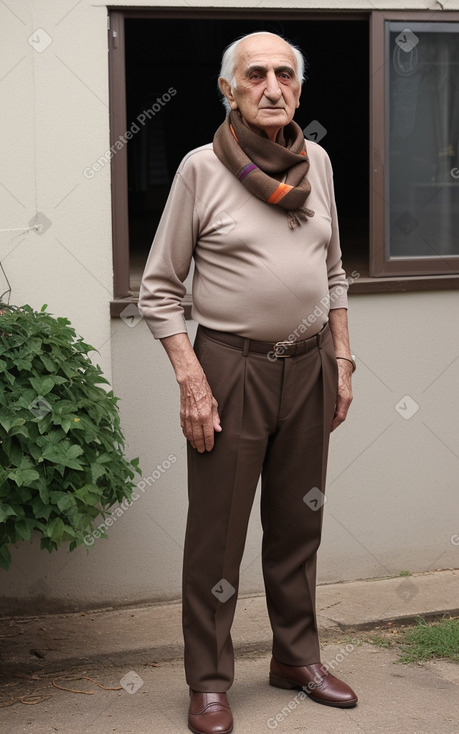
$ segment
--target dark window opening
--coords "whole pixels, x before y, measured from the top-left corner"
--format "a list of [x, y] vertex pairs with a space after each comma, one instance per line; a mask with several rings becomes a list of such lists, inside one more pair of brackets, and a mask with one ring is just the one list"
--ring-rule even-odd
[[217, 81], [222, 53], [225, 47], [238, 37], [254, 31], [265, 30], [281, 34], [301, 48], [309, 65], [299, 108], [294, 119], [304, 129], [317, 120], [321, 144], [329, 153], [334, 170], [335, 190], [339, 216], [344, 267], [349, 274], [356, 269], [363, 278], [368, 275], [369, 247], [369, 57], [368, 22], [364, 20], [308, 20], [302, 21], [126, 18], [125, 25], [127, 129], [133, 133], [128, 143], [128, 189], [131, 292], [138, 292], [141, 274], [176, 170], [183, 156], [190, 150], [211, 141], [216, 128], [223, 121], [225, 113], [217, 91]]

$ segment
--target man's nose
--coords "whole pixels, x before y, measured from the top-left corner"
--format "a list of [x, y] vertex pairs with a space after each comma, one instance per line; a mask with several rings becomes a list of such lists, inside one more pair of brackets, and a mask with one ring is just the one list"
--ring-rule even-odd
[[274, 71], [268, 73], [266, 79], [266, 85], [265, 94], [269, 99], [274, 100], [278, 100], [281, 95], [281, 91], [277, 77], [277, 76]]

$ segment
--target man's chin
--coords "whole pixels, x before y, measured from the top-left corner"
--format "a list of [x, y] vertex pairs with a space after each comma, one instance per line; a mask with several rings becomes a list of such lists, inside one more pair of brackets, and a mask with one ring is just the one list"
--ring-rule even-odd
[[244, 125], [257, 134], [271, 139], [276, 136], [277, 132], [288, 124], [292, 119], [287, 116], [282, 109], [283, 115], [273, 115], [270, 119], [266, 114], [263, 120], [258, 119], [256, 123], [249, 123], [243, 116], [242, 119]]

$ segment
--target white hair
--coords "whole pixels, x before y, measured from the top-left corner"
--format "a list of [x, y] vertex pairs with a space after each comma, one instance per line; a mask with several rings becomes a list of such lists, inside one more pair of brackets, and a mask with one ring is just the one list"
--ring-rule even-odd
[[[267, 31], [258, 31], [244, 36], [231, 43], [225, 50], [223, 54], [219, 78], [222, 77], [229, 83], [232, 89], [236, 88], [235, 70], [236, 64], [236, 51], [239, 44], [246, 39], [258, 35], [270, 35], [283, 39], [290, 47], [296, 60], [296, 72], [301, 84], [305, 81], [305, 59], [300, 49], [281, 36]], [[222, 94], [222, 101], [228, 114], [231, 109], [226, 97]]]

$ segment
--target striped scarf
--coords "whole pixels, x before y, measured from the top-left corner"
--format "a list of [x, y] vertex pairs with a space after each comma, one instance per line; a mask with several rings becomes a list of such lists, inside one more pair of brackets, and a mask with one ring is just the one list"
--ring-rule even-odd
[[292, 229], [314, 215], [313, 211], [303, 206], [311, 190], [311, 186], [306, 175], [309, 168], [309, 163], [304, 136], [300, 127], [293, 120], [279, 132], [276, 143], [250, 130], [243, 122], [239, 112], [233, 110], [217, 130], [213, 142], [213, 149], [219, 159], [253, 195], [269, 204], [279, 206], [286, 210], [288, 215], [288, 225]]

